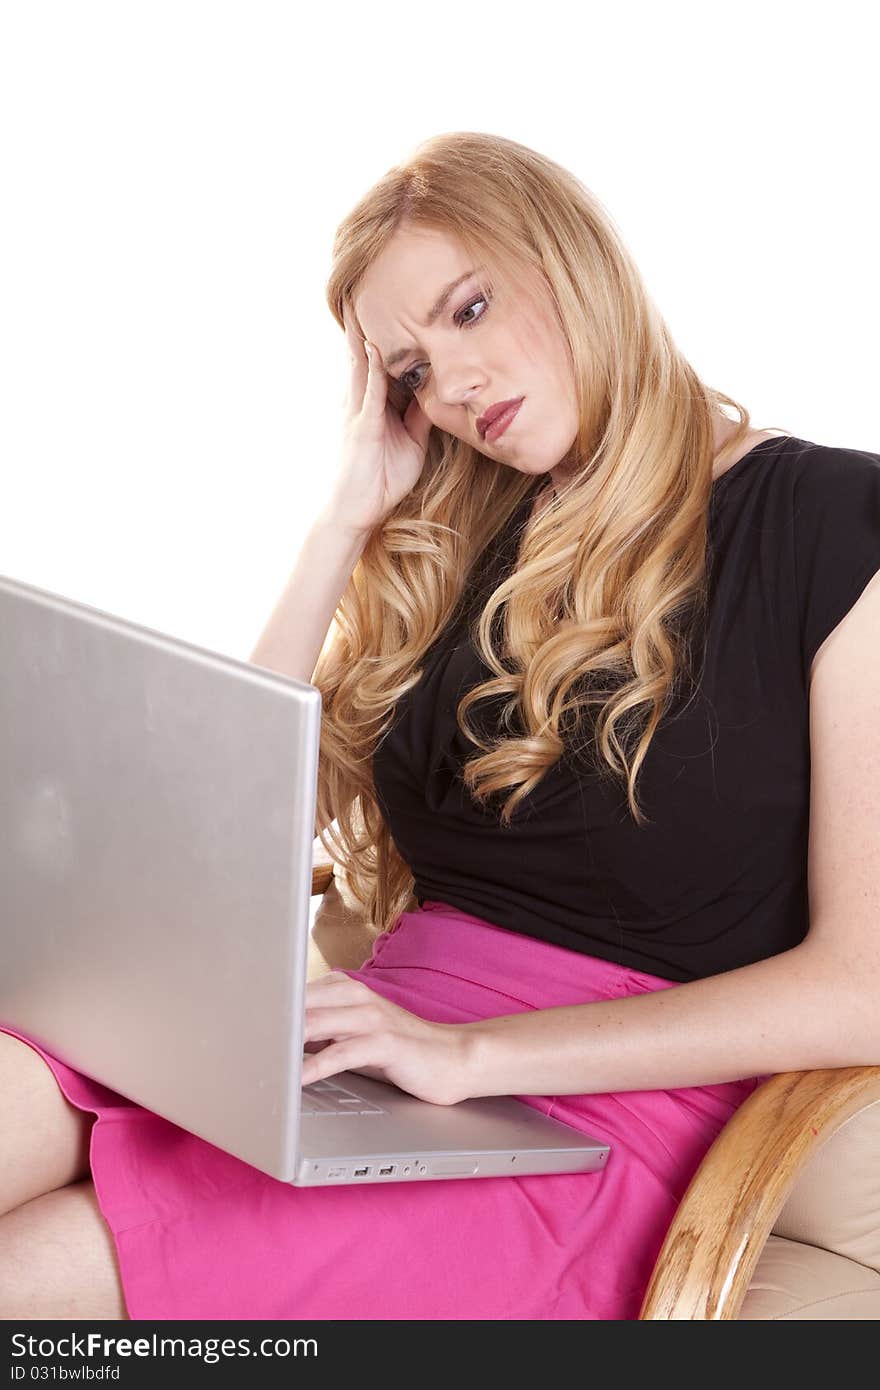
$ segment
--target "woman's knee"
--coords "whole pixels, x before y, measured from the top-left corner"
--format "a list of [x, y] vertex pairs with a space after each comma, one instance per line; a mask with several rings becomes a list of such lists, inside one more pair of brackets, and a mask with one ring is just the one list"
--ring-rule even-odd
[[10, 1034], [0, 1031], [0, 1101], [4, 1120], [0, 1128], [0, 1215], [44, 1194], [86, 1177], [89, 1173], [89, 1154], [91, 1129], [96, 1117], [92, 1112], [81, 1111], [66, 1099], [51, 1069], [35, 1049]]
[[0, 1217], [0, 1317], [4, 1319], [100, 1319], [119, 1320], [128, 1319], [114, 1239], [98, 1205], [93, 1183], [86, 1180], [49, 1192]]

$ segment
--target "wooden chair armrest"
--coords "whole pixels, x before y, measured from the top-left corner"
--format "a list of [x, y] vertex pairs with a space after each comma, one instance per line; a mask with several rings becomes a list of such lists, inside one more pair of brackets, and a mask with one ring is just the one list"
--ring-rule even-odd
[[780, 1073], [763, 1082], [732, 1115], [705, 1156], [686, 1191], [668, 1231], [643, 1300], [640, 1319], [685, 1320], [736, 1319], [764, 1245], [797, 1178], [815, 1152], [853, 1115], [880, 1099], [880, 1065]]
[[322, 895], [327, 891], [334, 876], [335, 864], [318, 835], [313, 839], [313, 853], [312, 886], [311, 892], [312, 896]]
[[328, 889], [334, 875], [334, 862], [325, 863], [313, 863], [311, 896], [321, 895]]

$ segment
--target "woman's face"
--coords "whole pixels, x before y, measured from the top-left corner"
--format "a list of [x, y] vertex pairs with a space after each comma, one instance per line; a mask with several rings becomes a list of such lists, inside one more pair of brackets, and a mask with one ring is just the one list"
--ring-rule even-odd
[[[491, 284], [486, 285], [486, 299], [480, 296], [480, 277], [472, 275], [467, 253], [451, 238], [437, 230], [400, 228], [364, 277], [353, 306], [365, 338], [379, 350], [388, 378], [389, 397], [404, 406], [413, 395], [433, 425], [467, 442], [485, 456], [532, 475], [550, 472], [564, 459], [576, 438], [578, 419], [574, 379], [567, 344], [545, 284], [532, 278], [522, 299], [503, 306], [491, 299]], [[481, 437], [476, 422], [494, 403], [522, 397], [522, 405], [504, 432], [494, 441]], [[464, 275], [432, 323], [428, 316], [447, 286]]]

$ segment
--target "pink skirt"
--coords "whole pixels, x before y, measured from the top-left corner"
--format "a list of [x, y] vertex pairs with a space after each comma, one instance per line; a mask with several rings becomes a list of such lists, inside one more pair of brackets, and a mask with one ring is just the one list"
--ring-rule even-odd
[[[274, 1179], [69, 1067], [12, 1027], [1, 1026], [43, 1056], [69, 1103], [98, 1116], [91, 1130], [90, 1165], [99, 1205], [116, 1244], [127, 1310], [132, 1319], [635, 1320], [666, 1231], [690, 1179], [718, 1132], [762, 1078], [692, 1088], [518, 1099], [610, 1143], [613, 1151], [601, 1172], [301, 1189]], [[426, 902], [420, 911], [405, 913], [376, 943], [363, 968], [345, 972], [415, 1014], [436, 1022], [463, 1022], [528, 1010], [630, 996], [671, 986], [673, 982], [503, 929], [439, 902]]]

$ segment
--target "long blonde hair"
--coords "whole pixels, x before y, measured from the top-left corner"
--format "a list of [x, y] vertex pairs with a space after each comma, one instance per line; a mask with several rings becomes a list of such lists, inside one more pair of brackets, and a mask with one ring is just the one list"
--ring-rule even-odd
[[[497, 792], [508, 792], [499, 813], [503, 825], [570, 745], [571, 733], [594, 706], [581, 747], [598, 773], [624, 782], [631, 815], [643, 825], [635, 784], [649, 745], [685, 671], [694, 675], [692, 641], [706, 612], [708, 518], [714, 462], [731, 454], [750, 428], [750, 413], [732, 398], [703, 384], [673, 341], [607, 211], [571, 173], [533, 149], [495, 135], [461, 132], [429, 138], [366, 193], [337, 229], [326, 299], [340, 327], [366, 272], [402, 224], [442, 231], [454, 237], [487, 270], [493, 299], [522, 295], [523, 267], [546, 284], [568, 345], [577, 388], [579, 428], [564, 466], [566, 484], [523, 530], [518, 560], [471, 626], [471, 637], [493, 676], [463, 696], [456, 710], [458, 725], [477, 751], [462, 768], [463, 783], [479, 806]], [[460, 439], [433, 428], [420, 481], [387, 519], [372, 532], [343, 594], [312, 678], [323, 700], [316, 830], [373, 933], [386, 930], [413, 905], [414, 877], [397, 850], [376, 797], [371, 755], [393, 722], [397, 701], [421, 678], [423, 657], [453, 616], [480, 558], [536, 480], [488, 458]], [[467, 722], [468, 709], [483, 697], [505, 695], [505, 735], [487, 743]], [[739, 425], [716, 455], [712, 422], [722, 402], [738, 411]], [[517, 712], [524, 737], [510, 724]]]

